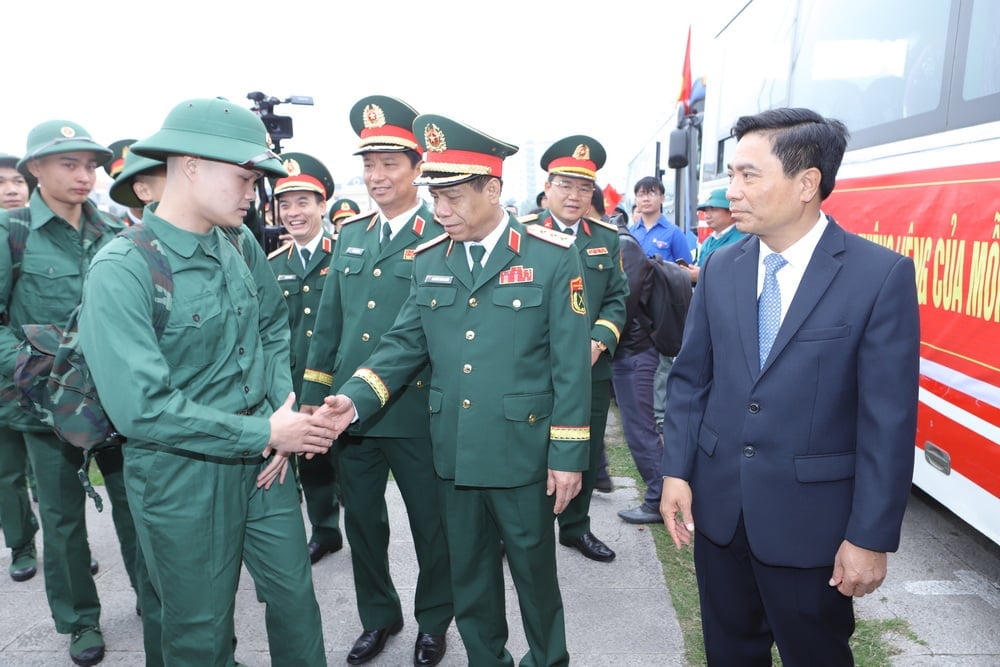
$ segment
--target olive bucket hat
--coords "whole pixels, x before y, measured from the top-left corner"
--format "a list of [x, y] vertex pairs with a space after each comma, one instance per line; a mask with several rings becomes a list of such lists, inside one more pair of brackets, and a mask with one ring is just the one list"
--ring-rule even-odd
[[26, 176], [31, 176], [26, 166], [30, 160], [50, 155], [82, 151], [94, 152], [98, 163], [102, 165], [112, 158], [112, 151], [92, 139], [89, 133], [79, 124], [65, 120], [50, 120], [35, 126], [28, 134], [26, 152], [17, 165], [17, 170]]
[[173, 107], [157, 133], [132, 145], [131, 153], [161, 161], [172, 155], [190, 155], [238, 165], [250, 169], [259, 169], [272, 176], [284, 177], [288, 175], [280, 157], [272, 150], [272, 144], [262, 120], [251, 111], [222, 98], [189, 99]]

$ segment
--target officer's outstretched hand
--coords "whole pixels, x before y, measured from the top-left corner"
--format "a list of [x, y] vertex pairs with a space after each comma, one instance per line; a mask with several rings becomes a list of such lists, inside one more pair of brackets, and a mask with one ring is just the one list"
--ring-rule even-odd
[[546, 492], [548, 496], [555, 495], [554, 513], [558, 515], [565, 509], [568, 504], [580, 491], [582, 487], [582, 472], [563, 471], [548, 469]]
[[327, 396], [324, 400], [324, 405], [317, 410], [317, 413], [328, 415], [334, 428], [335, 437], [339, 437], [340, 434], [357, 419], [358, 415], [357, 411], [352, 400], [344, 395], [336, 394], [338, 395]]
[[271, 432], [267, 449], [290, 453], [303, 453], [308, 456], [326, 453], [336, 435], [329, 419], [315, 413], [311, 415], [294, 411], [295, 393], [289, 393], [285, 403], [269, 417]]

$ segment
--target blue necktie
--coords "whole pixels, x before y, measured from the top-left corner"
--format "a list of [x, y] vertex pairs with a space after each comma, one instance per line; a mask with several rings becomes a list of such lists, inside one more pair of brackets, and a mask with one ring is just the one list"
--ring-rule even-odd
[[471, 269], [473, 281], [477, 280], [483, 269], [482, 262], [485, 255], [485, 247], [481, 245], [470, 245], [469, 250], [472, 260], [472, 265]]
[[776, 273], [787, 264], [787, 260], [777, 252], [769, 255], [764, 259], [765, 273], [763, 288], [758, 300], [759, 359], [760, 367], [764, 365], [772, 346], [781, 323], [781, 295]]

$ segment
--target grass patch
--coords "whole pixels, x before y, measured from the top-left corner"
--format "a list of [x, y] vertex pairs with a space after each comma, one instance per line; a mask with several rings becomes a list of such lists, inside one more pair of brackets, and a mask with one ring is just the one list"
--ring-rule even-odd
[[[661, 563], [673, 606], [677, 615], [684, 639], [686, 664], [694, 666], [707, 665], [701, 628], [700, 609], [693, 560], [693, 550], [690, 546], [677, 550], [662, 524], [646, 524], [654, 539], [657, 556]], [[880, 620], [857, 619], [855, 632], [850, 642], [857, 667], [883, 667], [890, 664], [890, 657], [900, 652], [890, 641], [894, 636], [922, 644], [905, 619], [893, 618]], [[645, 490], [645, 485], [635, 466], [621, 430], [617, 406], [612, 402], [614, 418], [609, 421], [605, 442], [609, 475], [634, 478], [640, 496]], [[772, 651], [773, 665], [782, 665], [776, 649]]]
[[93, 486], [104, 486], [104, 479], [99, 467], [98, 466], [96, 460], [91, 459], [88, 471], [90, 481]]

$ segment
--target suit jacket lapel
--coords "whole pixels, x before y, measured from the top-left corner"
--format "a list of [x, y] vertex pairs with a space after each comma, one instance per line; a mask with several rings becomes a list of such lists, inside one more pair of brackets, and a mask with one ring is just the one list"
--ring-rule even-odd
[[473, 282], [471, 272], [467, 258], [466, 251], [463, 243], [449, 242], [450, 246], [445, 259], [446, 264], [453, 275], [471, 292], [473, 288]]
[[502, 269], [508, 265], [515, 255], [509, 244], [510, 229], [505, 229], [504, 233], [498, 241], [496, 245], [486, 261], [484, 268], [473, 288], [474, 290], [492, 281]]
[[751, 242], [744, 244], [743, 249], [734, 262], [735, 299], [734, 308], [736, 314], [739, 334], [749, 374], [752, 378], [759, 374], [759, 353], [757, 311], [757, 296], [756, 292], [760, 241], [755, 238]]

